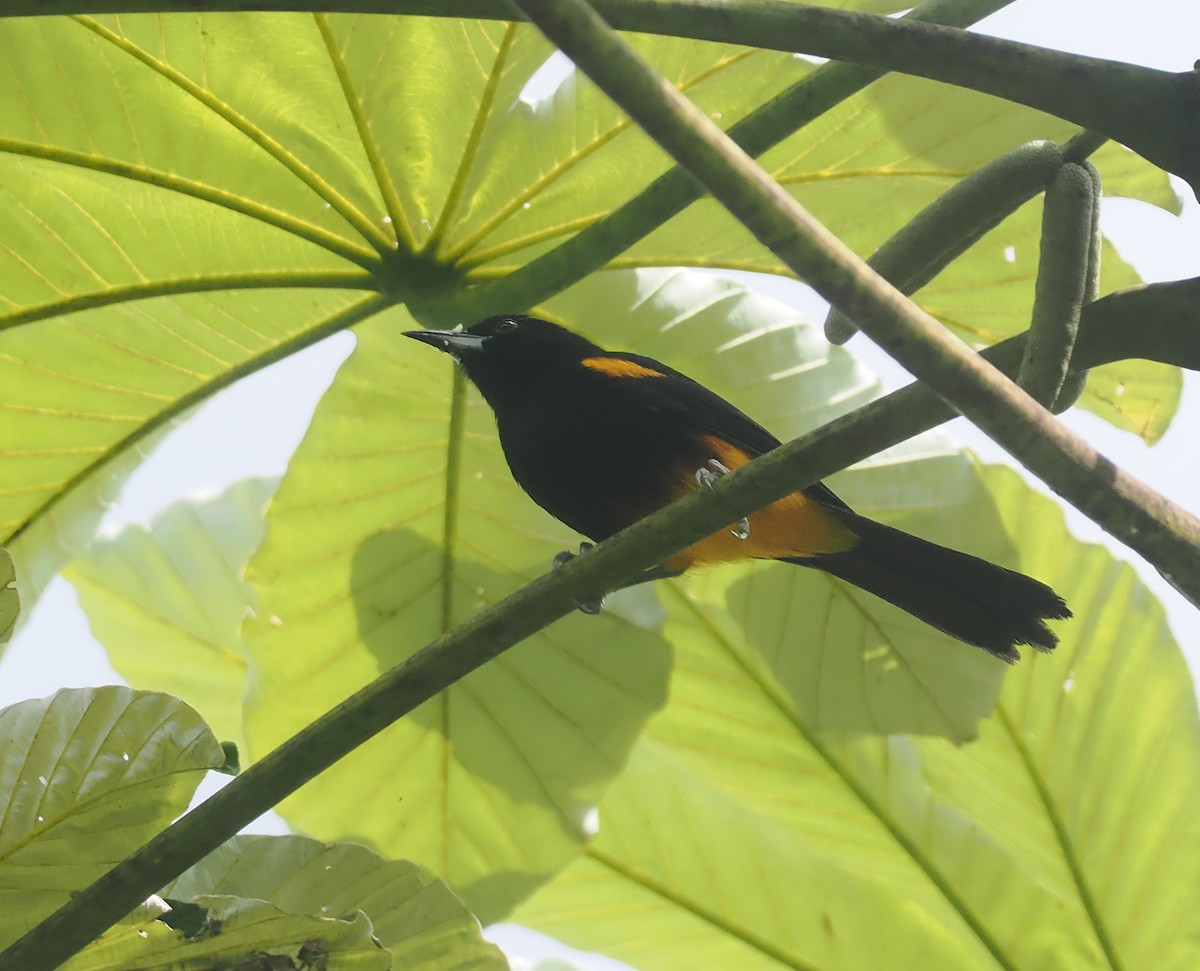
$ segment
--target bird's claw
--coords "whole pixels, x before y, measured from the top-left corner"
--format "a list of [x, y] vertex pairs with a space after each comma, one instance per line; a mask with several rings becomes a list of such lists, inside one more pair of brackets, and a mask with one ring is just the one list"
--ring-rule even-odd
[[711, 488], [718, 478], [730, 473], [730, 469], [717, 459], [711, 457], [704, 466], [695, 471], [695, 480], [699, 486]]
[[[716, 458], [710, 458], [705, 466], [696, 470], [695, 477], [697, 484], [702, 487], [712, 488], [716, 480], [732, 471]], [[746, 540], [750, 534], [750, 525], [748, 517], [743, 517], [729, 531], [739, 540]]]
[[[593, 548], [594, 544], [587, 542], [581, 542], [578, 554], [567, 550], [559, 551], [552, 560], [553, 569], [557, 570], [578, 556]], [[582, 602], [576, 601], [576, 605], [580, 612], [589, 615], [596, 615], [600, 613], [604, 602], [604, 597], [596, 600]]]
[[564, 550], [557, 553], [553, 559], [553, 565], [554, 569], [558, 569], [578, 556], [583, 554], [594, 548], [594, 544], [585, 541], [580, 544], [578, 553], [573, 553], [568, 550]]

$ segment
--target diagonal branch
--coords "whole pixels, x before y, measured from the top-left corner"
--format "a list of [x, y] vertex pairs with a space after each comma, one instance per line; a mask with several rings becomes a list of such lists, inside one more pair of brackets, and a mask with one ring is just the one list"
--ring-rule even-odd
[[688, 37], [813, 54], [958, 85], [1042, 110], [1118, 140], [1156, 164], [1183, 177], [1200, 197], [1200, 127], [1193, 122], [1200, 110], [1200, 71], [1173, 73], [1115, 61], [1073, 54], [929, 24], [817, 7], [800, 7], [787, 0], [760, 0], [732, 3], [727, 0], [673, 0], [647, 5], [639, 0], [603, 0], [597, 3], [620, 29], [658, 32], [686, 30]]
[[[49, 971], [88, 943], [158, 889], [350, 751], [472, 671], [573, 609], [722, 527], [793, 492], [953, 418], [956, 412], [927, 386], [916, 383], [892, 393], [766, 455], [624, 531], [550, 575], [538, 579], [431, 644], [296, 735], [85, 890], [0, 955], [0, 971]], [[1200, 357], [1193, 349], [1177, 360], [1171, 347], [1200, 348], [1200, 315], [1193, 312], [1200, 299], [1200, 284], [1183, 291], [1146, 288], [1115, 294], [1085, 308], [1075, 355], [1080, 366], [1097, 366], [1127, 356], [1143, 356], [1200, 369]], [[1118, 325], [1125, 308], [1141, 309], [1147, 300], [1174, 302], [1175, 315], [1153, 316], [1158, 333]], [[1027, 338], [1021, 334], [982, 352], [1008, 374], [1016, 374]]]
[[[508, 648], [627, 579], [765, 503], [761, 459], [634, 526], [549, 575], [544, 576], [435, 641], [300, 732], [82, 892], [0, 955], [0, 971], [37, 971], [55, 968], [185, 869], [193, 865], [287, 795], [395, 721]], [[782, 468], [774, 461], [773, 484], [765, 486], [776, 498], [875, 452], [885, 444], [878, 435], [865, 434], [860, 422], [843, 420], [833, 434], [825, 428], [788, 447], [787, 453], [798, 456], [807, 471], [798, 480], [791, 465]], [[877, 417], [866, 422], [882, 428]]]
[[932, 388], [1065, 499], [1147, 559], [1194, 604], [1200, 606], [1200, 521], [1112, 464], [1064, 426], [1007, 377], [965, 347], [934, 320], [875, 273], [789, 195], [702, 112], [664, 80], [582, 0], [515, 0], [532, 20], [580, 68], [795, 273], [846, 314], [911, 373]]

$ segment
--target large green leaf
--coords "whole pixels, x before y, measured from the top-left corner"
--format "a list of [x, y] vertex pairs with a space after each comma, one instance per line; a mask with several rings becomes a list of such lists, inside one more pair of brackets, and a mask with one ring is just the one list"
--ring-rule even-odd
[[222, 894], [267, 901], [289, 914], [340, 915], [363, 911], [370, 919], [373, 936], [391, 952], [395, 967], [439, 971], [461, 971], [505, 968], [507, 964], [497, 948], [483, 940], [478, 923], [443, 882], [409, 861], [386, 861], [360, 844], [326, 845], [300, 836], [236, 836], [160, 891], [165, 898], [189, 900], [202, 895]]
[[415, 971], [497, 971], [508, 966], [497, 948], [483, 940], [478, 923], [446, 885], [407, 861], [385, 861], [364, 847], [352, 844], [325, 845], [302, 837], [237, 836], [163, 888], [149, 903], [108, 931], [63, 966], [71, 971], [197, 967], [363, 969], [405, 968]]
[[[246, 732], [256, 757], [436, 636], [547, 570], [555, 553], [574, 544], [571, 535], [525, 498], [508, 474], [487, 407], [476, 396], [467, 401], [450, 362], [398, 334], [414, 324], [397, 313], [359, 327], [357, 348], [324, 399], [268, 513], [268, 537], [248, 569], [261, 611], [243, 630], [252, 661]], [[316, 836], [363, 838], [387, 855], [414, 858], [449, 880], [484, 917], [495, 917], [578, 851], [588, 811], [621, 765], [644, 720], [663, 702], [667, 671], [667, 647], [657, 635], [610, 613], [599, 618], [575, 615], [544, 631], [433, 700], [328, 771], [280, 807], [286, 819]]]
[[[600, 808], [599, 834], [583, 858], [519, 909], [515, 918], [573, 943], [634, 961], [647, 970], [695, 966], [683, 948], [738, 955], [737, 967], [905, 967], [912, 963], [829, 952], [828, 927], [806, 930], [809, 909], [839, 898], [823, 892], [806, 902], [793, 887], [750, 909], [742, 898], [777, 885], [771, 861], [784, 854], [827, 854], [854, 878], [872, 880], [922, 914], [887, 934], [887, 945], [903, 956], [937, 929], [940, 952], [921, 967], [1077, 968], [1081, 967], [1195, 967], [1200, 951], [1199, 921], [1185, 888], [1195, 885], [1200, 857], [1194, 808], [1200, 776], [1200, 733], [1192, 684], [1158, 607], [1125, 564], [1068, 536], [1057, 508], [1005, 470], [984, 473], [1008, 528], [1024, 538], [1022, 566], [1062, 589], [1076, 613], [1056, 654], [1026, 658], [1010, 675], [995, 716], [984, 723], [978, 739], [959, 748], [940, 740], [885, 739], [842, 742], [814, 730], [783, 684], [737, 649], [702, 637], [680, 639], [671, 702], [653, 721], [630, 762], [634, 787], [615, 786]], [[707, 785], [736, 801], [747, 822], [711, 826], [702, 812], [651, 814], [645, 808], [669, 797], [680, 803]], [[794, 847], [727, 855], [761, 827]]]
[[931, 913], [919, 896], [905, 897], [809, 841], [799, 840], [785, 824], [755, 811], [754, 804], [703, 779], [653, 740], [642, 740], [630, 766], [602, 805], [600, 831], [584, 857], [516, 912], [516, 919], [578, 946], [616, 956], [646, 971], [662, 968], [836, 968], [985, 967], [989, 956], [940, 912]]
[[[0, 202], [0, 381], [6, 389], [0, 437], [0, 538], [13, 546], [27, 603], [53, 572], [88, 543], [102, 503], [157, 429], [228, 383], [395, 301], [432, 292], [444, 299], [459, 288], [509, 271], [608, 212], [666, 168], [666, 157], [585, 82], [571, 77], [554, 98], [534, 105], [520, 99], [526, 84], [551, 51], [533, 28], [470, 20], [259, 14], [4, 19], [0, 24], [0, 176], [7, 190]], [[1065, 133], [1062, 124], [1011, 105], [984, 110], [979, 96], [892, 77], [779, 146], [766, 160], [823, 218], [864, 252], [945, 185], [1018, 139]], [[812, 69], [789, 55], [662, 37], [638, 37], [639, 50], [726, 126]], [[766, 266], [763, 250], [709, 204], [700, 204], [627, 254], [630, 263]], [[1095, 394], [1119, 403], [1124, 422], [1152, 436], [1173, 410], [1170, 395], [1134, 367]], [[1126, 156], [1115, 158], [1111, 188], [1164, 202], [1162, 179]], [[1002, 311], [1026, 305], [998, 285], [990, 305]], [[852, 8], [890, 11], [896, 4], [862, 2]], [[994, 263], [987, 253], [970, 256], [971, 265]]]
[[[587, 80], [571, 71], [552, 96], [531, 104], [515, 100], [493, 107], [503, 123], [482, 137], [470, 174], [461, 218], [441, 252], [492, 275], [511, 271], [600, 218], [672, 166], [669, 157]], [[787, 54], [670, 38], [633, 35], [633, 44], [669, 80], [726, 127], [812, 70], [811, 64]]]
[[[571, 72], [552, 95], [535, 103], [522, 99], [524, 83], [552, 52], [540, 34], [527, 26], [399, 18], [389, 32], [376, 29], [377, 19], [340, 17], [329, 20], [329, 35], [336, 40], [348, 74], [365, 91], [417, 93], [397, 125], [390, 118], [380, 137], [383, 163], [394, 168], [397, 157], [412, 156], [414, 134], [433, 157], [453, 160], [453, 164], [419, 166], [415, 179], [395, 180], [416, 238], [444, 258], [502, 273], [603, 216], [670, 166], [667, 157], [586, 80]], [[661, 36], [629, 35], [626, 39], [666, 77], [726, 127], [812, 70], [809, 64], [788, 54]], [[823, 0], [818, 5], [874, 12], [892, 12], [905, 6], [890, 0]], [[364, 97], [364, 113], [369, 116], [377, 104]], [[449, 71], [448, 51], [461, 52]]]
[[[207, 14], [187, 16], [4, 20], [0, 28], [6, 70], [0, 74], [0, 174], [7, 190], [0, 206], [5, 238], [0, 249], [0, 378], [7, 390], [0, 433], [0, 530], [17, 556], [27, 605], [62, 564], [88, 544], [104, 504], [156, 429], [229, 382], [360, 318], [416, 286], [444, 279], [423, 256], [418, 267], [391, 264], [394, 252], [446, 252], [485, 222], [530, 231], [531, 196], [538, 196], [538, 230], [559, 218], [597, 171], [643, 183], [667, 165], [664, 157], [591, 92], [579, 106], [561, 103], [539, 159], [529, 156], [528, 121], [536, 113], [518, 96], [551, 49], [529, 26], [442, 19]], [[750, 54], [696, 42], [646, 38], [642, 49], [690, 86], [718, 92], [720, 76], [768, 59], [785, 73], [769, 72], [715, 109], [733, 113], [805, 67], [787, 56]], [[365, 304], [354, 289], [388, 289], [394, 295]], [[560, 188], [585, 169], [592, 174]]]
[[[1012, 938], [1038, 914], [1053, 911], [1056, 902], [1036, 884], [1003, 879], [1007, 862], [993, 840], [977, 832], [970, 819], [929, 795], [918, 753], [905, 737], [837, 744], [808, 727], [782, 688], [760, 668], [699, 638], [681, 639], [671, 702], [636, 748], [629, 772], [638, 787], [615, 787], [600, 808], [599, 834], [582, 859], [518, 909], [513, 918], [579, 947], [602, 951], [648, 970], [693, 967], [696, 953], [716, 952], [738, 967], [870, 968], [890, 965], [869, 949], [875, 940], [898, 954], [915, 954], [928, 945], [937, 957], [920, 967], [989, 967], [998, 923]], [[1069, 959], [1091, 957], [1080, 931], [1056, 924], [1050, 937], [1030, 938], [1021, 959], [1045, 946]], [[863, 916], [855, 898], [871, 900], [866, 919], [896, 926], [886, 937], [853, 933]], [[714, 820], [713, 787], [723, 795], [725, 819]], [[652, 810], [671, 800], [689, 808], [657, 815]]]
[[219, 743], [195, 711], [170, 696], [118, 687], [64, 690], [47, 699], [22, 702], [0, 711], [0, 884], [0, 946], [7, 945], [149, 839], [185, 809], [205, 770], [223, 767], [226, 757]]
[[979, 741], [960, 750], [923, 742], [927, 781], [937, 796], [959, 807], [1068, 905], [1066, 917], [1084, 927], [1104, 947], [1108, 967], [1186, 969], [1200, 964], [1200, 917], [1184, 889], [1200, 884], [1200, 728], [1194, 684], [1160, 607], [1129, 564], [1116, 560], [1100, 546], [1072, 541], [1056, 503], [1030, 490], [1012, 470], [996, 466], [984, 473], [1010, 531], [1037, 540], [1022, 543], [1022, 566], [1051, 582], [1074, 607], [1079, 620], [1064, 626], [1064, 641], [1053, 655], [1039, 655], [1010, 674], [995, 717], [984, 724]]
[[94, 636], [102, 643], [114, 668], [132, 685], [172, 693], [200, 711], [219, 736], [242, 746], [242, 701], [245, 690], [247, 662], [240, 632], [242, 621], [253, 609], [253, 597], [241, 579], [246, 563], [262, 539], [264, 510], [276, 486], [275, 480], [253, 479], [237, 484], [209, 501], [180, 501], [156, 517], [150, 527], [128, 526], [114, 537], [99, 540], [65, 572], [74, 585]]
[[[294, 85], [288, 97], [318, 97], [283, 35], [251, 31], [228, 17], [220, 37], [180, 18], [126, 18], [120, 25], [152, 29], [154, 41], [144, 50], [111, 26], [74, 19], [5, 19], [0, 25], [5, 71], [0, 74], [0, 171], [5, 185], [0, 252], [0, 378], [6, 390], [0, 444], [4, 470], [0, 499], [0, 534], [17, 538], [23, 590], [30, 594], [89, 539], [99, 515], [91, 494], [104, 501], [113, 473], [126, 470], [152, 432], [216, 389], [339, 326], [338, 316], [357, 300], [352, 288], [368, 286], [372, 252], [331, 205], [347, 187], [317, 178], [252, 121], [254, 104], [279, 116], [281, 87], [268, 89], [263, 77]], [[330, 116], [329, 110], [302, 110], [303, 129], [288, 128], [293, 149]], [[279, 61], [271, 70], [251, 68], [265, 56]], [[259, 61], [240, 57], [239, 45], [258, 52]], [[198, 84], [188, 69], [213, 69]]]

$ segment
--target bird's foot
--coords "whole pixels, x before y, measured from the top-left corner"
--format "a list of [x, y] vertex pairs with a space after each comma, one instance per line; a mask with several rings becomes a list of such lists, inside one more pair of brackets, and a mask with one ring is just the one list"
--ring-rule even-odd
[[704, 467], [697, 469], [695, 473], [695, 480], [699, 486], [712, 488], [714, 483], [722, 476], [729, 474], [731, 470], [716, 458], [710, 458]]
[[[705, 467], [696, 470], [695, 477], [697, 484], [702, 487], [712, 488], [717, 479], [730, 473], [730, 469], [717, 459], [710, 458]], [[750, 525], [748, 517], [744, 517], [729, 530], [738, 540], [746, 540], [750, 534]]]
[[[593, 548], [594, 544], [587, 542], [581, 542], [578, 553], [573, 553], [568, 550], [563, 550], [556, 554], [552, 562], [553, 568], [557, 570], [578, 556]], [[595, 600], [575, 603], [581, 612], [590, 615], [595, 615], [600, 613], [604, 603], [604, 597]]]
[[593, 548], [594, 544], [585, 541], [580, 544], [579, 553], [573, 553], [568, 550], [561, 551], [554, 556], [552, 563], [554, 569], [559, 569], [567, 563]]

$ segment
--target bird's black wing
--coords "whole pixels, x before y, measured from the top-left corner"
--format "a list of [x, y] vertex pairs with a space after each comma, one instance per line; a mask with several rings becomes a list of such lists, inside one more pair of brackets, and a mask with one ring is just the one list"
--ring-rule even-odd
[[[644, 385], [639, 389], [664, 412], [675, 413], [686, 426], [695, 429], [698, 434], [710, 434], [756, 457], [778, 447], [782, 443], [770, 432], [732, 404], [703, 385], [657, 360], [639, 355], [622, 353], [609, 355], [633, 362], [660, 373], [664, 377], [640, 379]], [[807, 497], [831, 506], [850, 511], [850, 507], [821, 481], [802, 490]]]

